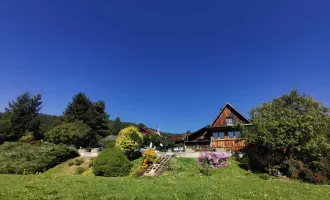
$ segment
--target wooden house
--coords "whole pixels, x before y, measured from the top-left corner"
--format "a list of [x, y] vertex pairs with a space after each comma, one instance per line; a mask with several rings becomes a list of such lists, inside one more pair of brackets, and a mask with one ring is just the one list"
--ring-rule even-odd
[[228, 103], [220, 110], [220, 112], [212, 122], [210, 125], [204, 127], [193, 133], [186, 138], [185, 145], [186, 151], [192, 150], [195, 151], [210, 151], [215, 150], [220, 151], [227, 150], [225, 151], [236, 150], [240, 150], [245, 146], [246, 142], [245, 140], [237, 140], [240, 135], [240, 131], [237, 129], [237, 125], [240, 124], [244, 126], [248, 125], [252, 125], [250, 121], [237, 111], [233, 106]]

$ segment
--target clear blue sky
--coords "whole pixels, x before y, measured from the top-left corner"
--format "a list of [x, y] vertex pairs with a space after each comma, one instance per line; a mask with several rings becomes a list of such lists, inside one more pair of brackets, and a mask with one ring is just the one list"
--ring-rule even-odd
[[294, 88], [310, 95], [330, 106], [330, 1], [305, 1], [301, 0], [267, 1], [219, 1], [135, 1], [89, 1], [75, 0], [37, 1], [33, 0], [25, 1], [1, 0], [0, 5], [0, 112], [7, 106], [8, 101], [25, 91], [42, 94], [44, 104], [42, 112], [60, 115], [73, 95], [81, 91], [85, 93], [93, 100], [102, 100], [106, 102], [107, 111], [113, 120], [118, 115], [123, 121], [142, 122], [151, 127], [160, 126], [161, 130], [177, 133], [182, 133], [188, 129], [195, 130], [211, 122], [225, 103], [229, 102], [246, 116], [251, 108], [289, 91]]

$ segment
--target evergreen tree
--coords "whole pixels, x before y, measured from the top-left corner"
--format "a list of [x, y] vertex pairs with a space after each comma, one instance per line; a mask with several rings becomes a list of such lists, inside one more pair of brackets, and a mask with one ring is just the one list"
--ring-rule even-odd
[[121, 129], [121, 121], [119, 117], [118, 117], [114, 120], [111, 130], [111, 134], [116, 135], [118, 135]]
[[25, 92], [25, 93], [17, 97], [16, 100], [9, 103], [8, 108], [5, 109], [5, 113], [1, 117], [1, 127], [0, 134], [3, 140], [17, 140], [21, 137], [28, 132], [31, 132], [36, 139], [42, 139], [39, 133], [40, 119], [38, 118], [38, 114], [42, 106], [41, 95], [39, 94], [35, 96], [31, 96], [29, 92]]
[[91, 128], [91, 137], [90, 145], [95, 145], [99, 139], [108, 135], [108, 129], [106, 125], [108, 120], [108, 116], [105, 111], [105, 104], [103, 101], [93, 102], [83, 93], [79, 93], [74, 96], [72, 102], [70, 102], [63, 115], [64, 121], [72, 123], [76, 121], [81, 121], [86, 124]]

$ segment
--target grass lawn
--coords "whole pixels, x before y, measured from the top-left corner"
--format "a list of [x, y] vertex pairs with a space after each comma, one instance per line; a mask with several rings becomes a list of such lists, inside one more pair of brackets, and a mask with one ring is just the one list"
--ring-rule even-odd
[[210, 177], [204, 176], [199, 173], [198, 166], [194, 159], [180, 158], [173, 158], [170, 166], [171, 170], [165, 172], [162, 176], [155, 179], [130, 177], [120, 178], [110, 178], [96, 177], [89, 175], [73, 175], [73, 170], [67, 170], [67, 162], [60, 165], [42, 174], [36, 175], [0, 175], [0, 199], [33, 199], [37, 200], [44, 199], [96, 199], [139, 199], [143, 200], [150, 199], [155, 199], [159, 200], [166, 199], [228, 199], [295, 199], [299, 200], [308, 199], [330, 199], [330, 186], [321, 186], [302, 183], [285, 179], [276, 179], [266, 180], [262, 179], [256, 174], [251, 174], [238, 167], [235, 161], [229, 166], [219, 169]]

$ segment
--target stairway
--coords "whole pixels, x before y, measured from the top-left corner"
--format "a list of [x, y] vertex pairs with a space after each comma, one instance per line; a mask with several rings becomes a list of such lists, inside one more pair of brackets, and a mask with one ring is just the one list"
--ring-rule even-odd
[[162, 173], [166, 168], [167, 167], [172, 156], [167, 155], [163, 155], [155, 159], [154, 164], [153, 164], [147, 168], [143, 175], [143, 176], [156, 177], [162, 174]]

